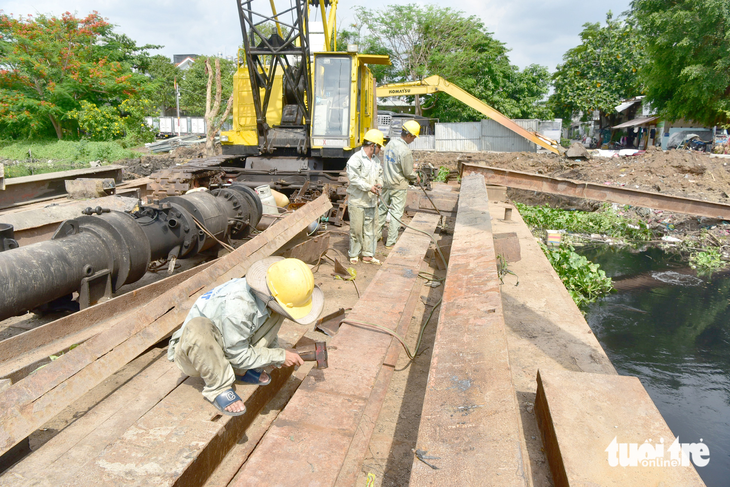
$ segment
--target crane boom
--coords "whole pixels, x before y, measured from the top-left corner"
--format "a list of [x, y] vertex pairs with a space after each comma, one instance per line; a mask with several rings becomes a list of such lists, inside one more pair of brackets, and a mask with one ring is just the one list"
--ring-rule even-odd
[[561, 147], [558, 142], [538, 133], [529, 131], [521, 127], [497, 110], [455, 85], [437, 75], [433, 75], [419, 81], [389, 84], [377, 87], [376, 97], [407, 96], [412, 95], [431, 94], [443, 92], [448, 94], [512, 131], [532, 142], [559, 155]]

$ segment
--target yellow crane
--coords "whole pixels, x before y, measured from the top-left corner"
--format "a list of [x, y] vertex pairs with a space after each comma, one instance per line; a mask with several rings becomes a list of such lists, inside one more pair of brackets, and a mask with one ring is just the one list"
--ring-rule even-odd
[[534, 143], [557, 154], [561, 154], [564, 150], [558, 142], [536, 132], [529, 131], [521, 127], [498, 111], [462, 89], [437, 75], [433, 75], [419, 81], [389, 84], [378, 87], [376, 91], [377, 97], [407, 96], [414, 95], [432, 94], [440, 92], [446, 93], [476, 110], [517, 134]]

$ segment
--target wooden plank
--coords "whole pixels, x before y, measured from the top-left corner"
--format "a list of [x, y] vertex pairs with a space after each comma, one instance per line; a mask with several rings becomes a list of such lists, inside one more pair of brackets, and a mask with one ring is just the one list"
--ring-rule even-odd
[[[236, 383], [235, 388], [246, 404], [248, 412], [242, 417], [223, 416], [200, 394], [204, 383], [198, 378], [188, 378], [178, 387], [134, 418], [124, 429], [116, 429], [112, 435], [105, 435], [94, 442], [93, 448], [69, 452], [66, 456], [78, 459], [73, 472], [60, 471], [51, 464], [42, 476], [42, 483], [48, 486], [67, 485], [71, 479], [83, 485], [148, 486], [199, 486], [207, 479], [226, 454], [241, 438], [249, 425], [264, 406], [288, 380], [294, 368], [283, 368], [272, 371], [272, 382], [266, 387]], [[292, 347], [304, 334], [307, 329], [286, 320], [279, 334], [283, 346]], [[152, 384], [136, 384], [137, 389], [151, 389]], [[177, 366], [165, 359], [169, 367], [177, 371]]]
[[[671, 461], [674, 436], [638, 378], [561, 370], [538, 371], [535, 412], [555, 485], [559, 487], [597, 485], [608, 487], [679, 486], [705, 486], [689, 459], [683, 466], [679, 452], [677, 458], [679, 465], [664, 464]], [[652, 447], [647, 460], [655, 460], [644, 465], [638, 460], [635, 465], [621, 465], [618, 450], [620, 443], [626, 443], [625, 457], [629, 456], [629, 443], [643, 448]], [[610, 449], [615, 440], [617, 449], [613, 454]], [[661, 455], [656, 454], [656, 446], [662, 446]], [[617, 465], [611, 465], [612, 456]]]
[[247, 429], [243, 438], [239, 439], [210, 477], [206, 481], [203, 487], [214, 487], [227, 486], [254, 450], [264, 435], [294, 394], [313, 367], [314, 362], [307, 362], [293, 372], [286, 383]]
[[89, 340], [32, 375], [18, 382], [0, 394], [0, 452], [4, 452], [54, 416], [57, 411], [71, 403], [152, 345], [170, 334], [181, 324], [195, 300], [206, 291], [235, 277], [242, 277], [253, 262], [270, 255], [332, 206], [326, 196], [322, 196], [283, 219], [281, 223], [254, 238], [231, 253], [219, 259], [208, 268], [163, 294], [135, 312], [133, 316], [118, 320], [110, 329]]
[[416, 449], [433, 458], [425, 460], [438, 468], [432, 468], [414, 456], [410, 485], [461, 486], [466, 485], [525, 486], [530, 484], [530, 470], [521, 428], [521, 421], [511, 375], [506, 336], [485, 184], [481, 176], [463, 177], [457, 216], [444, 291], [423, 407]]
[[11, 212], [0, 215], [0, 222], [14, 225], [14, 238], [23, 246], [50, 239], [60, 223], [65, 220], [81, 216], [81, 211], [88, 207], [95, 207], [99, 206], [113, 210], [129, 212], [139, 203], [136, 198], [117, 196], [109, 196], [82, 201], [74, 201], [62, 200], [56, 205], [37, 208], [29, 208], [22, 211]]
[[462, 175], [475, 174], [483, 175], [487, 183], [501, 185], [516, 188], [600, 201], [606, 201], [701, 216], [717, 219], [730, 220], [730, 205], [726, 204], [668, 195], [595, 183], [577, 181], [491, 167], [480, 166], [471, 164], [462, 164]]
[[[358, 427], [345, 457], [334, 485], [344, 487], [348, 487], [356, 484], [357, 478], [362, 468], [362, 464], [370, 445], [370, 441], [379, 415], [386, 397], [391, 379], [402, 348], [401, 344], [395, 340], [392, 340], [370, 396], [367, 402]], [[420, 296], [423, 288], [418, 281], [413, 287], [404, 308], [403, 312], [395, 332], [402, 337], [406, 336], [417, 304], [420, 300]], [[430, 272], [430, 266], [424, 261], [421, 266], [421, 271]]]
[[[231, 484], [232, 486], [253, 485], [281, 486], [304, 485], [332, 485], [336, 481], [354, 440], [368, 442], [369, 438], [357, 437], [359, 425], [364, 418], [370, 396], [378, 384], [378, 377], [393, 339], [389, 334], [369, 328], [343, 324], [338, 333], [329, 343], [329, 368], [311, 372]], [[407, 229], [348, 316], [348, 320], [376, 323], [392, 330], [396, 328], [405, 314], [401, 304], [406, 302], [416, 282], [422, 258], [431, 240], [421, 233]], [[433, 232], [439, 219], [437, 215], [418, 214], [409, 225], [427, 232]]]
[[107, 329], [113, 324], [123, 320], [122, 316], [130, 316], [141, 306], [210, 266], [213, 262], [207, 262], [188, 270], [166, 278], [112, 299], [38, 327], [0, 342], [0, 377], [10, 378], [14, 382], [21, 380], [43, 363], [48, 361], [49, 356], [65, 350], [75, 344], [79, 344]]
[[79, 169], [75, 170], [12, 178], [5, 180], [5, 188], [0, 194], [0, 208], [7, 208], [18, 204], [36, 200], [47, 199], [66, 194], [64, 180], [86, 177], [112, 178], [117, 182], [121, 183], [123, 167], [118, 165], [109, 165], [96, 168]]
[[80, 475], [92, 464], [94, 460], [107, 446], [115, 441], [144, 414], [158, 403], [185, 379], [175, 364], [167, 360], [164, 349], [154, 349], [146, 354], [155, 357], [150, 365], [67, 428], [0, 477], [0, 486], [17, 486], [44, 485], [53, 486], [73, 484], [80, 480]]

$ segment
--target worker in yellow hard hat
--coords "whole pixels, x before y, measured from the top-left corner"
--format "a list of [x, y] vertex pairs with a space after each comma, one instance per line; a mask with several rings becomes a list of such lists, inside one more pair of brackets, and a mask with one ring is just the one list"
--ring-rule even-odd
[[420, 124], [414, 120], [409, 120], [403, 123], [400, 137], [391, 139], [384, 150], [383, 173], [383, 188], [378, 215], [378, 227], [376, 231], [377, 240], [381, 239], [387, 215], [390, 211], [391, 215], [385, 247], [392, 248], [396, 243], [401, 220], [404, 212], [407, 192], [409, 182], [414, 182], [418, 179], [414, 172], [412, 152], [408, 146], [420, 135]]
[[297, 353], [279, 347], [277, 334], [285, 317], [302, 325], [314, 323], [325, 305], [322, 290], [314, 282], [314, 276], [308, 265], [298, 259], [270, 257], [254, 263], [243, 278], [231, 280], [200, 296], [193, 305], [181, 328], [172, 335], [168, 349], [168, 359], [173, 360], [181, 371], [192, 377], [201, 377], [205, 383], [202, 393], [222, 414], [236, 416], [244, 414], [246, 409], [233, 387], [235, 381], [266, 385], [272, 380], [264, 368], [303, 365], [303, 360]]
[[363, 263], [381, 264], [374, 254], [376, 242], [375, 240], [377, 196], [383, 183], [381, 164], [375, 155], [376, 151], [384, 145], [384, 136], [382, 132], [376, 129], [370, 129], [364, 136], [361, 150], [352, 155], [348, 161], [346, 168], [349, 184], [347, 189], [348, 199], [348, 209], [350, 224], [350, 237], [349, 256], [351, 264], [356, 264], [361, 254]]

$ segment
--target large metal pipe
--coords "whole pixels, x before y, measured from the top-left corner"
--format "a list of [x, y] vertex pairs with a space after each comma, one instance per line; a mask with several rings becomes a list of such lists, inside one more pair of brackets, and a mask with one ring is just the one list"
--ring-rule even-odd
[[99, 216], [84, 216], [63, 222], [50, 241], [44, 242], [0, 252], [0, 320], [31, 310], [51, 301], [79, 292], [78, 301], [81, 308], [91, 305], [103, 297], [108, 297], [123, 285], [139, 280], [145, 273], [151, 260], [188, 257], [211, 247], [228, 235], [229, 229], [239, 237], [247, 233], [261, 218], [260, 201], [252, 199], [250, 189], [231, 186], [213, 193], [201, 192], [167, 198], [157, 205], [143, 206], [131, 215], [121, 212], [98, 209], [86, 211]]

